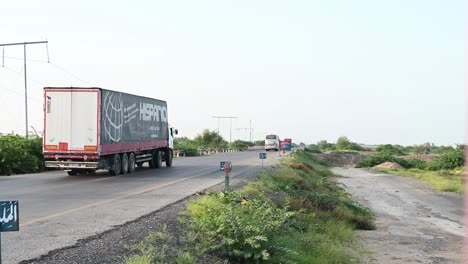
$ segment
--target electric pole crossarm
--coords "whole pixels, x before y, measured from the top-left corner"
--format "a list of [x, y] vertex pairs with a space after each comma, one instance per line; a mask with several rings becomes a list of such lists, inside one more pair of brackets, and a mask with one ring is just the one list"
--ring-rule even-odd
[[47, 41], [38, 41], [34, 42], [26, 42], [16, 43], [12, 43], [0, 44], [0, 47], [5, 46], [23, 45], [36, 44], [45, 44], [49, 42]]

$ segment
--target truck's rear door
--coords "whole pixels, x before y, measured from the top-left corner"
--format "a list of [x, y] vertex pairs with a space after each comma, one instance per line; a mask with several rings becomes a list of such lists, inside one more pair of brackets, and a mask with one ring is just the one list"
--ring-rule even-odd
[[52, 88], [44, 88], [45, 109], [44, 118], [44, 153], [50, 152], [59, 153], [95, 153], [98, 151], [99, 137], [99, 115], [100, 93], [100, 89]]

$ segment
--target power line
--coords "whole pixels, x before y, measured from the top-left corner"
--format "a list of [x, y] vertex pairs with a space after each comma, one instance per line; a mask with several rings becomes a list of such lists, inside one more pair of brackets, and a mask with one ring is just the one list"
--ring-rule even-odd
[[218, 120], [218, 135], [219, 133], [219, 125], [220, 119], [230, 119], [230, 139], [229, 143], [233, 142], [232, 141], [232, 119], [237, 119], [238, 117], [222, 116], [212, 116], [212, 118], [217, 118]]
[[[4, 66], [2, 67], [16, 74], [21, 75], [22, 75], [22, 73], [24, 69], [23, 66], [20, 71], [16, 71], [13, 69], [6, 66]], [[30, 80], [39, 84], [45, 87], [46, 85], [47, 87], [47, 85], [38, 80], [34, 79], [35, 78], [28, 77], [28, 80]]]
[[[49, 63], [49, 61], [34, 59], [26, 59], [26, 61], [33, 62], [38, 62]], [[3, 56], [4, 58], [14, 60], [24, 60], [24, 59], [19, 57]]]
[[72, 77], [80, 81], [81, 82], [86, 84], [90, 86], [94, 86], [88, 82], [85, 81], [76, 75], [68, 71], [62, 67], [52, 62], [50, 62], [50, 66], [51, 65], [62, 71]]
[[23, 45], [24, 59], [24, 81], [25, 93], [24, 97], [25, 103], [25, 125], [26, 139], [28, 136], [28, 104], [27, 97], [28, 99], [27, 92], [27, 76], [26, 57], [26, 47], [27, 45], [48, 43], [48, 41], [36, 41], [34, 42], [12, 43], [10, 43], [0, 44], [1, 47], [10, 46]]

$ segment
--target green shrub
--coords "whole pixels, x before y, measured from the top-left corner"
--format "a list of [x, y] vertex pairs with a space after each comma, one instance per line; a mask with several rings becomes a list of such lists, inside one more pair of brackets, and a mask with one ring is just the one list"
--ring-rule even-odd
[[440, 170], [444, 169], [448, 170], [453, 169], [464, 166], [464, 151], [460, 150], [453, 150], [455, 151], [450, 151], [445, 153], [437, 159], [431, 162], [427, 165], [427, 169], [432, 170]]
[[403, 147], [395, 145], [387, 144], [385, 145], [377, 146], [376, 151], [384, 155], [404, 155], [405, 153]]
[[407, 164], [408, 164], [408, 168], [411, 168], [422, 169], [422, 170], [427, 168], [428, 164], [427, 162], [421, 160], [413, 159], [408, 159], [410, 160], [406, 160]]
[[249, 146], [253, 146], [254, 144], [250, 142], [247, 141], [237, 140], [229, 144], [229, 147], [232, 148], [238, 148], [246, 151]]
[[196, 230], [202, 239], [210, 245], [208, 250], [213, 251], [234, 259], [243, 260], [268, 260], [274, 252], [268, 243], [269, 239], [274, 233], [279, 231], [284, 227], [285, 223], [294, 213], [273, 206], [266, 198], [261, 196], [247, 201], [243, 199], [241, 194], [237, 192], [231, 192], [229, 193], [219, 193], [206, 196], [195, 202], [190, 203], [187, 207], [185, 214], [188, 223], [192, 230]]
[[412, 164], [416, 164], [416, 162], [413, 162], [399, 158], [396, 157], [391, 155], [386, 155], [382, 154], [380, 155], [370, 156], [359, 163], [356, 167], [361, 168], [369, 167], [373, 167], [382, 163], [387, 162], [392, 162], [397, 163], [404, 168], [411, 168]]
[[38, 137], [31, 137], [27, 139], [24, 137], [17, 135], [6, 135], [4, 136], [0, 136], [0, 175], [5, 175], [40, 172], [44, 169], [42, 149], [42, 138]]
[[330, 154], [359, 154], [359, 152], [352, 150], [338, 150], [334, 151], [331, 151]]
[[305, 152], [314, 153], [322, 153], [322, 152], [318, 145], [313, 144], [311, 145], [310, 145], [305, 148], [304, 149]]
[[356, 143], [352, 142], [346, 137], [342, 136], [344, 137], [339, 137], [335, 145], [336, 150], [347, 150], [362, 151], [365, 149], [363, 148]]

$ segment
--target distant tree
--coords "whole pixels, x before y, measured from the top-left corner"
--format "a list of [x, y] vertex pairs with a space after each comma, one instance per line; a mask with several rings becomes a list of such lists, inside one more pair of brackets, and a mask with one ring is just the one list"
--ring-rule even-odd
[[385, 155], [404, 155], [404, 151], [402, 147], [397, 145], [385, 144], [387, 145], [382, 145], [377, 147], [376, 150], [378, 152]]
[[198, 147], [203, 148], [224, 148], [228, 147], [228, 142], [221, 136], [215, 131], [210, 131], [206, 128], [202, 133], [196, 136], [193, 141]]
[[420, 155], [432, 153], [431, 152], [434, 147], [434, 144], [428, 142], [420, 145], [415, 145], [413, 148], [413, 150], [416, 155]]
[[265, 144], [265, 140], [256, 140], [258, 141], [254, 141], [254, 145], [257, 146], [264, 146]]
[[466, 145], [462, 144], [457, 144], [456, 146], [456, 150], [460, 150], [464, 151], [466, 147]]
[[246, 149], [250, 146], [253, 146], [254, 144], [248, 141], [238, 140], [235, 141], [230, 144], [231, 149], [232, 148], [235, 148]]
[[360, 151], [364, 150], [363, 148], [356, 143], [350, 141], [347, 137], [343, 136], [341, 137], [339, 137], [335, 145], [336, 150], [351, 150]]
[[327, 150], [331, 150], [335, 148], [334, 144], [333, 143], [329, 143], [325, 140], [320, 140], [322, 141], [317, 142], [316, 147], [322, 151]]
[[437, 154], [442, 154], [453, 151], [456, 149], [451, 146], [447, 146], [441, 145], [443, 146], [438, 146], [432, 150], [432, 153]]

